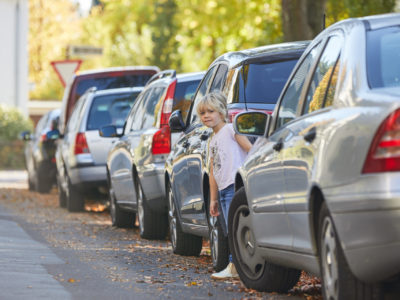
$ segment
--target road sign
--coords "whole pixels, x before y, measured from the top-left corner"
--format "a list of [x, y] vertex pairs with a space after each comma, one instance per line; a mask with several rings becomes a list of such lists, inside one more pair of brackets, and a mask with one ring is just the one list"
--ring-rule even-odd
[[94, 56], [98, 56], [103, 54], [103, 48], [99, 47], [90, 46], [82, 45], [68, 45], [68, 49], [67, 52], [70, 57], [81, 57]]
[[68, 81], [79, 68], [82, 62], [82, 60], [64, 60], [60, 61], [55, 61], [51, 62], [51, 64], [58, 76], [60, 80], [64, 87], [65, 87]]

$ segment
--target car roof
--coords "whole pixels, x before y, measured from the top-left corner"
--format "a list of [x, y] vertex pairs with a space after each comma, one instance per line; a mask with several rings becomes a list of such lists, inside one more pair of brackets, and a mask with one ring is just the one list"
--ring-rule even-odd
[[219, 63], [223, 61], [227, 62], [230, 68], [234, 67], [241, 64], [255, 60], [261, 60], [267, 58], [273, 60], [277, 60], [283, 58], [282, 55], [295, 54], [300, 55], [308, 45], [311, 41], [297, 41], [293, 42], [283, 43], [264, 46], [238, 51], [228, 52], [218, 57], [210, 66]]
[[156, 66], [127, 66], [123, 67], [113, 67], [107, 68], [97, 69], [82, 71], [78, 71], [75, 76], [83, 76], [97, 74], [102, 75], [100, 74], [111, 72], [135, 71], [153, 71], [158, 72], [161, 70]]
[[143, 89], [143, 87], [126, 87], [122, 88], [119, 88], [103, 90], [90, 89], [88, 90], [92, 92], [97, 96], [107, 95], [114, 94], [118, 94], [134, 92], [141, 92]]
[[[181, 73], [175, 74], [171, 76], [167, 76], [156, 79], [145, 85], [148, 86], [152, 86], [156, 84], [162, 83], [166, 83], [168, 84], [172, 81], [178, 78], [178, 82], [185, 82], [195, 80], [201, 80], [205, 74], [205, 70], [200, 72], [193, 72]], [[168, 70], [164, 72], [172, 71], [174, 70]], [[173, 74], [173, 72], [169, 72], [169, 74]]]

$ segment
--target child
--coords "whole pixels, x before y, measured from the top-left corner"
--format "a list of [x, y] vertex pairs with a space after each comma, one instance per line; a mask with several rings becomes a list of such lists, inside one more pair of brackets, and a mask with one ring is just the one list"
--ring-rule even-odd
[[[234, 180], [236, 172], [243, 162], [252, 145], [247, 137], [235, 134], [232, 124], [226, 124], [227, 114], [227, 108], [226, 97], [221, 93], [210, 93], [202, 98], [197, 106], [197, 112], [201, 120], [204, 125], [213, 129], [213, 135], [210, 142], [210, 149], [209, 153], [210, 163], [209, 179], [210, 191], [210, 215], [215, 217], [219, 215], [218, 204], [219, 197], [220, 211], [225, 221], [226, 227], [228, 229], [228, 214], [231, 201], [234, 194]], [[223, 279], [237, 277], [237, 273], [232, 261], [232, 257], [230, 254], [228, 266], [221, 272], [212, 274], [211, 278], [218, 279]]]

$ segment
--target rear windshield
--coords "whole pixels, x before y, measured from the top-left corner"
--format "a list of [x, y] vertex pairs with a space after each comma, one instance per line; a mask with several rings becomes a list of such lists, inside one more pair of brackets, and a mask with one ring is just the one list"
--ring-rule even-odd
[[148, 80], [153, 74], [133, 74], [129, 75], [115, 76], [109, 75], [105, 75], [105, 77], [101, 77], [88, 79], [84, 79], [80, 80], [77, 86], [76, 91], [76, 100], [88, 89], [92, 87], [96, 87], [98, 91], [99, 90], [111, 89], [115, 88], [144, 86]]
[[367, 73], [369, 84], [371, 88], [392, 87], [396, 87], [400, 86], [400, 26], [395, 26], [367, 32]]
[[298, 59], [294, 59], [292, 60], [262, 64], [247, 64], [243, 66], [239, 72], [238, 80], [235, 84], [234, 93], [232, 100], [233, 103], [255, 103], [276, 104], [279, 96], [290, 74]]
[[87, 123], [87, 130], [97, 130], [103, 126], [108, 125], [114, 125], [122, 128], [125, 122], [125, 120], [133, 104], [139, 93], [137, 92], [133, 93], [115, 94], [94, 97], [90, 110]]
[[200, 78], [199, 80], [183, 82], [181, 84], [178, 80], [177, 86], [175, 90], [175, 98], [173, 106], [173, 111], [175, 110], [180, 109], [182, 114], [183, 120], [186, 121], [186, 118], [189, 111], [192, 99], [200, 82]]

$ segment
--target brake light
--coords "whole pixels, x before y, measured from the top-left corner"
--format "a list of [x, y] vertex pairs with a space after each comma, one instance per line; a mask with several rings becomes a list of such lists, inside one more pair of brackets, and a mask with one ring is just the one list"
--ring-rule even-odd
[[165, 126], [160, 129], [153, 135], [152, 146], [152, 153], [153, 155], [162, 154], [167, 154], [170, 152], [171, 144], [171, 135], [169, 126]]
[[378, 129], [371, 144], [367, 157], [365, 161], [362, 173], [368, 173], [387, 172], [400, 171], [400, 108], [389, 115], [382, 123]]
[[79, 133], [76, 135], [74, 153], [75, 155], [80, 154], [90, 153], [86, 138], [85, 133]]
[[46, 134], [42, 134], [40, 137], [40, 141], [43, 142], [45, 142], [47, 139], [47, 135]]
[[166, 96], [164, 100], [160, 118], [160, 128], [162, 128], [166, 126], [168, 126], [168, 121], [172, 111], [175, 91], [177, 80], [175, 79], [169, 86], [167, 90]]

